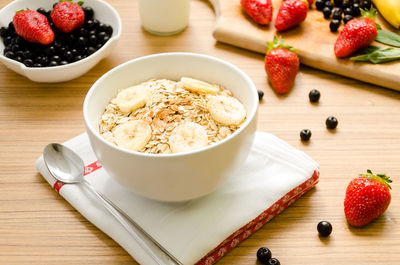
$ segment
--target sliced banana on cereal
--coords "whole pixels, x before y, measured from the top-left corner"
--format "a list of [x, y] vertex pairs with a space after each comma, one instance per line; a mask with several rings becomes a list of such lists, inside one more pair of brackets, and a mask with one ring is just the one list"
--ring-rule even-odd
[[204, 127], [196, 123], [192, 122], [186, 122], [176, 127], [173, 131], [169, 139], [170, 150], [174, 153], [189, 151], [197, 149], [204, 147], [208, 145], [208, 138], [207, 133]]
[[116, 98], [112, 100], [112, 103], [116, 104], [122, 113], [130, 113], [144, 106], [150, 98], [151, 94], [151, 91], [145, 86], [141, 85], [137, 85], [135, 86], [129, 87], [122, 90], [117, 94]]
[[116, 144], [121, 147], [134, 151], [139, 151], [143, 149], [151, 138], [152, 131], [149, 124], [142, 120], [132, 120], [134, 121], [129, 121], [125, 123], [122, 123], [116, 126], [113, 131], [113, 135], [115, 139]]
[[211, 96], [208, 101], [207, 107], [213, 119], [217, 122], [223, 125], [228, 126], [235, 125], [239, 125], [243, 122], [246, 117], [246, 110], [242, 103], [240, 103], [237, 99], [233, 97], [221, 96]]
[[214, 94], [218, 92], [219, 91], [219, 87], [200, 80], [195, 79], [187, 77], [182, 77], [180, 81], [184, 88], [189, 91], [198, 93], [203, 94]]

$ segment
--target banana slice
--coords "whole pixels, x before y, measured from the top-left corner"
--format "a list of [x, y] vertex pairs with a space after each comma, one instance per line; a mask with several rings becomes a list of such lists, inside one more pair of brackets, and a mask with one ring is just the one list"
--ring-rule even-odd
[[175, 153], [189, 151], [203, 147], [208, 146], [208, 138], [207, 133], [204, 127], [196, 123], [192, 122], [186, 122], [176, 127], [169, 138], [169, 144], [172, 152]]
[[129, 87], [125, 89], [124, 89], [118, 93], [115, 99], [113, 99], [112, 103], [116, 104], [122, 112], [127, 114], [130, 113], [135, 110], [144, 106], [150, 98], [151, 94], [150, 90], [146, 87], [142, 85], [137, 85], [135, 86]]
[[226, 126], [237, 125], [241, 124], [246, 117], [246, 110], [244, 106], [234, 97], [219, 96], [214, 96], [209, 98], [208, 105], [208, 109], [213, 119], [217, 122], [221, 124]]
[[195, 79], [186, 77], [182, 77], [180, 81], [184, 88], [189, 91], [198, 93], [203, 94], [213, 94], [218, 93], [219, 89], [217, 86]]
[[115, 140], [118, 146], [134, 151], [139, 151], [143, 149], [150, 139], [152, 132], [151, 128], [149, 124], [142, 120], [133, 120], [128, 122], [117, 125], [114, 130], [113, 133]]

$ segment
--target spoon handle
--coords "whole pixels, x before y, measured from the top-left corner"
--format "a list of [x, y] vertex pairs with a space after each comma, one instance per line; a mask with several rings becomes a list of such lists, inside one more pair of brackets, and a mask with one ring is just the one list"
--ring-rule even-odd
[[[119, 211], [123, 212], [118, 207], [118, 211], [110, 202], [112, 202], [103, 195], [96, 191], [96, 190], [85, 178], [82, 182], [103, 204], [106, 209], [117, 219], [126, 230], [136, 241], [153, 259], [157, 264], [161, 265], [172, 264], [176, 265], [181, 263], [157, 243], [140, 227], [130, 218], [125, 217], [127, 214], [122, 215]], [[160, 249], [164, 253], [161, 258], [159, 253], [156, 254], [144, 241], [137, 233], [140, 232], [145, 236]], [[136, 231], [131, 227], [131, 224], [135, 226], [139, 231]], [[129, 223], [127, 222], [127, 218], [131, 222]]]

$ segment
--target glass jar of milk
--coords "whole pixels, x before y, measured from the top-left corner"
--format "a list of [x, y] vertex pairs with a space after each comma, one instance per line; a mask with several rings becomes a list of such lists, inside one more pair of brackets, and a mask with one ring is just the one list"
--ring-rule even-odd
[[172, 35], [180, 32], [185, 29], [188, 23], [190, 11], [190, 5], [189, 0], [139, 0], [139, 12], [143, 28], [147, 31], [153, 34], [160, 35]]

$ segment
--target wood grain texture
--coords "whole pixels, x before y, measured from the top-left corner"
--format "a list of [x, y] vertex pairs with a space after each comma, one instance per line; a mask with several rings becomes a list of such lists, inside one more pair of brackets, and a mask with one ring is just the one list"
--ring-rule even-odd
[[[361, 62], [354, 62], [347, 59], [337, 59], [333, 51], [333, 47], [339, 33], [331, 33], [329, 27], [329, 21], [324, 19], [322, 13], [315, 9], [315, 5], [308, 13], [306, 20], [298, 26], [284, 32], [277, 33], [274, 27], [273, 20], [271, 24], [267, 26], [259, 26], [248, 17], [242, 10], [239, 1], [225, 0], [213, 0], [219, 11], [217, 23], [214, 32], [214, 36], [219, 41], [261, 53], [265, 53], [267, 49], [266, 42], [273, 40], [275, 33], [285, 39], [286, 43], [291, 45], [297, 49], [301, 59], [301, 63], [315, 68], [349, 77], [366, 82], [386, 87], [400, 91], [400, 64], [398, 61], [377, 65]], [[275, 18], [281, 4], [282, 0], [273, 0], [274, 14]], [[386, 29], [392, 29], [382, 17], [378, 16], [376, 21]], [[343, 22], [339, 30], [343, 29]], [[373, 45], [380, 45], [376, 43]]]
[[[0, 264], [11, 265], [71, 265], [94, 265], [137, 264], [124, 250], [80, 215], [52, 189], [36, 171], [33, 165], [45, 145], [51, 142], [63, 142], [83, 132], [82, 104], [87, 91], [97, 78], [113, 67], [130, 59], [153, 53], [172, 51], [189, 51], [212, 55], [233, 63], [245, 71], [266, 95], [260, 105], [258, 130], [273, 133], [297, 148], [303, 150], [321, 165], [320, 183], [313, 189], [219, 261], [217, 265], [257, 265], [255, 254], [259, 247], [267, 245], [282, 264], [343, 265], [355, 264], [366, 265], [376, 264], [399, 265], [400, 255], [400, 93], [302, 66], [294, 87], [290, 94], [283, 96], [276, 95], [267, 83], [263, 67], [263, 55], [215, 42], [212, 33], [215, 23], [215, 16], [211, 5], [205, 1], [195, 0], [191, 2], [192, 12], [189, 27], [181, 34], [171, 37], [157, 37], [142, 31], [137, 13], [137, 1], [123, 0], [113, 0], [109, 1], [121, 15], [124, 28], [120, 42], [111, 55], [82, 77], [66, 83], [54, 84], [42, 84], [34, 83], [0, 65]], [[392, 202], [387, 212], [372, 224], [362, 229], [353, 229], [346, 224], [343, 212], [343, 201], [345, 188], [350, 179], [368, 168], [391, 175], [393, 179]], [[323, 219], [331, 221], [334, 230], [330, 238], [323, 240], [318, 238], [316, 228], [318, 222]], [[325, 119], [330, 115], [336, 116], [340, 122], [335, 132], [325, 130]], [[308, 93], [311, 89], [320, 89], [322, 96], [319, 104], [309, 104]], [[299, 139], [299, 131], [304, 128], [309, 128], [313, 134], [309, 144], [303, 144]], [[0, 7], [5, 6], [8, 1], [0, 0]]]

